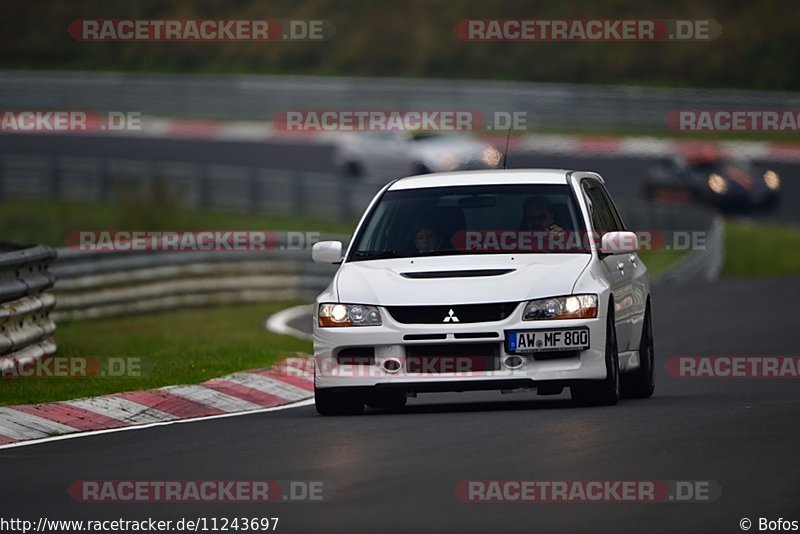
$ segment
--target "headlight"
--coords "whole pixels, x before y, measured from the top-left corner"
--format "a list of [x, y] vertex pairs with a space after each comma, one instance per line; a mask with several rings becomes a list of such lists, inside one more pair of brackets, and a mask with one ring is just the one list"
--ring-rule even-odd
[[766, 186], [771, 190], [775, 190], [779, 189], [780, 185], [780, 178], [776, 171], [768, 170], [763, 174], [763, 178]]
[[533, 300], [528, 303], [523, 312], [523, 320], [542, 320], [588, 318], [592, 318], [597, 317], [597, 295], [591, 294], [585, 294], [581, 295], [576, 295]]
[[708, 181], [708, 185], [711, 190], [715, 193], [720, 195], [725, 193], [728, 189], [728, 185], [726, 179], [718, 174], [714, 173], [709, 176]]
[[368, 305], [350, 304], [325, 303], [319, 305], [318, 323], [320, 327], [363, 326], [377, 326], [382, 324], [380, 312], [377, 307]]
[[499, 150], [493, 147], [489, 147], [484, 150], [482, 157], [482, 161], [487, 165], [492, 167], [496, 166], [500, 163], [502, 156]]

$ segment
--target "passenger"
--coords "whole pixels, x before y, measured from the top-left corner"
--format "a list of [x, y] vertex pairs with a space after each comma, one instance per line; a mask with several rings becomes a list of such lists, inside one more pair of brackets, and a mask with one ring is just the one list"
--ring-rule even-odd
[[442, 241], [441, 234], [429, 225], [420, 225], [417, 230], [415, 237], [415, 245], [419, 253], [429, 253], [438, 250]]

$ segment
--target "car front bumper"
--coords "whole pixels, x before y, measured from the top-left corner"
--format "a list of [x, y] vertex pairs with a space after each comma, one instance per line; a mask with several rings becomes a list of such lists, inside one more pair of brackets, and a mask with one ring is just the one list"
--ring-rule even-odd
[[[458, 391], [474, 389], [512, 389], [545, 385], [568, 385], [575, 382], [606, 378], [605, 353], [606, 331], [606, 318], [535, 321], [520, 321], [523, 304], [504, 321], [463, 324], [401, 324], [393, 320], [385, 310], [381, 309], [383, 325], [379, 326], [355, 327], [314, 327], [315, 386], [319, 389], [328, 388], [370, 388], [374, 386], [403, 389], [407, 391]], [[568, 329], [586, 326], [589, 330], [589, 349], [579, 351], [569, 351], [543, 359], [532, 354], [514, 354], [506, 351], [506, 331]], [[415, 358], [414, 351], [424, 345], [437, 354], [436, 347], [448, 348], [447, 354], [457, 353], [464, 346], [464, 354], [469, 354], [471, 344], [495, 344], [497, 363], [492, 368], [479, 369], [446, 364], [435, 372], [417, 372], [407, 367]], [[342, 349], [374, 347], [374, 359], [365, 364], [340, 363], [336, 360]], [[523, 362], [519, 368], [510, 368], [504, 364], [507, 356], [522, 356]], [[399, 362], [398, 370], [391, 372], [386, 370], [385, 364], [389, 359]], [[442, 339], [407, 340], [408, 336], [446, 336]]]

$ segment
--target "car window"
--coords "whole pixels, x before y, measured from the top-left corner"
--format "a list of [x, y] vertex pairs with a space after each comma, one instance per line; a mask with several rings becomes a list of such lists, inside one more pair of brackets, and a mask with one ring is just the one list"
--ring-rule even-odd
[[612, 218], [615, 231], [625, 231], [625, 226], [620, 215], [605, 186], [601, 183], [597, 183], [596, 188], [601, 196], [609, 214]]
[[612, 216], [609, 211], [604, 199], [598, 189], [599, 183], [595, 180], [582, 180], [582, 186], [592, 222], [593, 230], [601, 234], [611, 231], [614, 231], [615, 223]]
[[[591, 253], [588, 244], [584, 243], [585, 227], [571, 188], [564, 184], [500, 184], [494, 185], [440, 187], [404, 190], [387, 191], [368, 215], [365, 223], [354, 238], [348, 261], [357, 261], [426, 255], [450, 255], [484, 253]], [[496, 248], [497, 240], [505, 240]]]

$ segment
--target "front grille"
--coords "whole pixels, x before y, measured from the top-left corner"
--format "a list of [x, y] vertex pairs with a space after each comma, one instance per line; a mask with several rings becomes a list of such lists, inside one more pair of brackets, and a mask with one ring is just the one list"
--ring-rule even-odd
[[480, 372], [498, 370], [500, 369], [500, 343], [455, 343], [453, 344], [418, 345], [406, 345], [406, 371], [412, 373]]
[[442, 340], [447, 338], [447, 334], [407, 334], [403, 336], [403, 340], [409, 341], [432, 340]]
[[516, 309], [519, 303], [515, 302], [451, 305], [419, 306], [390, 306], [386, 308], [390, 316], [396, 321], [403, 324], [448, 324], [453, 325], [458, 324], [501, 321], [510, 316]]
[[548, 351], [546, 352], [535, 352], [530, 354], [534, 360], [539, 361], [543, 361], [561, 359], [574, 358], [578, 357], [579, 353], [578, 351]]
[[491, 338], [499, 338], [500, 334], [496, 332], [468, 332], [466, 333], [454, 333], [453, 335], [455, 339], [468, 339]]

